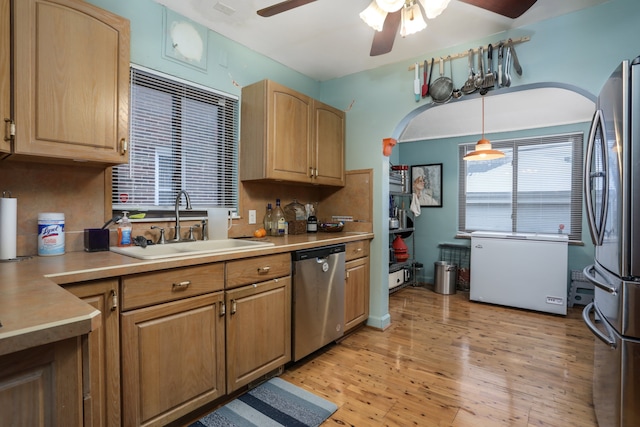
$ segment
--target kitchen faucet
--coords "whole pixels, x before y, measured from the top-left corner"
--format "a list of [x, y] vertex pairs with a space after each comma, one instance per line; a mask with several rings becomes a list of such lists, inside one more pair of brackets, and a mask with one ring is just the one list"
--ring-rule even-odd
[[181, 195], [184, 194], [186, 201], [187, 206], [186, 207], [187, 211], [192, 209], [190, 198], [188, 193], [184, 190], [180, 190], [176, 198], [175, 203], [175, 215], [176, 221], [175, 230], [175, 234], [174, 238], [171, 242], [178, 242], [183, 240], [180, 233], [180, 223], [179, 208], [181, 199]]

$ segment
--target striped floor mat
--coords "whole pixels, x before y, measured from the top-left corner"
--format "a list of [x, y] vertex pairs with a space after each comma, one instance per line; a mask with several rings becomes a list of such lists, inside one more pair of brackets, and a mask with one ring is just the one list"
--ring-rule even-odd
[[231, 402], [193, 423], [188, 427], [276, 427], [285, 426], [314, 427], [318, 426], [338, 409], [336, 405], [305, 390], [291, 384], [279, 378], [274, 378], [240, 396]]

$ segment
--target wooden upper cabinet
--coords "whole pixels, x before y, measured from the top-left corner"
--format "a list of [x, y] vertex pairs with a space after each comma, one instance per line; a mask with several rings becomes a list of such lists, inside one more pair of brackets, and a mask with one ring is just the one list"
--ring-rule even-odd
[[10, 141], [8, 137], [8, 125], [5, 120], [11, 120], [10, 102], [11, 98], [10, 85], [10, 51], [11, 46], [10, 27], [10, 0], [0, 0], [0, 119], [2, 127], [2, 134], [0, 138], [0, 158], [4, 156], [4, 153], [9, 153], [11, 148]]
[[103, 164], [128, 163], [127, 141], [128, 133], [129, 85], [129, 21], [81, 0], [19, 0], [13, 2], [14, 27], [13, 32], [14, 51], [13, 56], [14, 78], [13, 97], [16, 132], [13, 151], [17, 155], [95, 162]]
[[344, 162], [345, 120], [345, 116], [344, 112], [315, 100], [313, 109], [314, 117], [314, 129], [313, 148], [315, 171], [315, 182], [319, 184], [340, 186], [344, 186], [345, 179]]
[[241, 115], [240, 172], [241, 180], [280, 181], [336, 186], [344, 186], [344, 162], [345, 116], [343, 112], [272, 81], [264, 80], [242, 88]]

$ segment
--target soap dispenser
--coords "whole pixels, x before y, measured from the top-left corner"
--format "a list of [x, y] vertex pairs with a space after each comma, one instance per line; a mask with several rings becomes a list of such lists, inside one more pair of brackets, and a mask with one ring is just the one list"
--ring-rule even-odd
[[132, 242], [131, 234], [132, 232], [132, 227], [131, 223], [127, 217], [128, 211], [123, 211], [123, 216], [121, 220], [117, 229], [117, 246], [122, 247], [131, 246]]

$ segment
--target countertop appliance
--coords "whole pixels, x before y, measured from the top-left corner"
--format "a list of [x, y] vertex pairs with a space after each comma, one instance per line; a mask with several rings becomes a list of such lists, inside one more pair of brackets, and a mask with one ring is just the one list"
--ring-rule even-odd
[[340, 244], [292, 252], [293, 262], [293, 354], [292, 359], [296, 361], [343, 336], [344, 330], [344, 296], [345, 274], [345, 244]]
[[471, 233], [470, 289], [470, 300], [565, 315], [567, 310], [567, 287], [568, 235], [559, 234], [506, 233], [478, 231]]
[[593, 398], [599, 427], [627, 427], [640, 425], [640, 313], [640, 185], [640, 92], [640, 56], [632, 61], [625, 60], [613, 72], [601, 90], [590, 131], [584, 168], [584, 189], [588, 223], [595, 250], [595, 262], [584, 269], [584, 276], [595, 285], [593, 302], [586, 306], [583, 312], [584, 321], [595, 336], [594, 357]]

